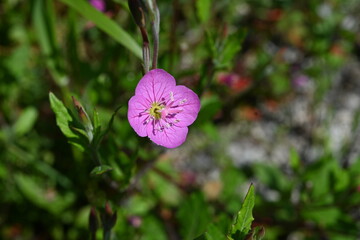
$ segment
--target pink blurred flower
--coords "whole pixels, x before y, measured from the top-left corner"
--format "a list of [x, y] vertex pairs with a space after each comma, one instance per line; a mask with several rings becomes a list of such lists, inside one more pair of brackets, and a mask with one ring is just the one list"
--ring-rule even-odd
[[218, 82], [227, 86], [232, 90], [237, 93], [241, 92], [245, 90], [250, 86], [251, 82], [250, 78], [233, 73], [220, 73], [218, 76]]
[[106, 11], [105, 10], [105, 0], [89, 0], [90, 4], [97, 9], [102, 12]]
[[169, 148], [174, 148], [180, 146], [186, 139], [188, 131], [188, 126], [194, 122], [200, 109], [200, 101], [198, 97], [193, 91], [186, 87], [181, 85], [176, 86], [176, 80], [168, 73], [161, 69], [155, 69], [148, 72], [139, 82], [135, 90], [135, 95], [129, 100], [128, 107], [128, 119], [130, 124], [137, 134], [142, 137], [148, 136], [152, 141], [159, 145]]

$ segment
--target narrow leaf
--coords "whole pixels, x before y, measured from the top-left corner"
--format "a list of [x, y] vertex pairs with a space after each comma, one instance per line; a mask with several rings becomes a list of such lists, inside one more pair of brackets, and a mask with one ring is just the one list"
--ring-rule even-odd
[[18, 136], [23, 135], [30, 131], [37, 120], [38, 114], [37, 110], [33, 107], [28, 107], [23, 111], [18, 119], [13, 126], [13, 129], [14, 131]]
[[84, 0], [60, 0], [64, 3], [77, 11], [86, 18], [91, 21], [99, 28], [110, 36], [115, 40], [132, 52], [138, 57], [142, 60], [142, 51], [140, 47], [134, 39], [114, 21], [109, 18], [101, 12], [97, 10]]
[[201, 22], [204, 23], [208, 21], [211, 15], [211, 12], [212, 0], [197, 0], [196, 2], [197, 14]]

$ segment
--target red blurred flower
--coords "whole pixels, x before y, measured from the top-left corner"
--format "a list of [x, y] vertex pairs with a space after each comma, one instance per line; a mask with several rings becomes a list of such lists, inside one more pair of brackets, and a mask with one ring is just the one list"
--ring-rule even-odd
[[219, 83], [227, 86], [233, 91], [237, 93], [245, 91], [250, 85], [251, 84], [251, 80], [250, 78], [245, 76], [241, 76], [235, 73], [220, 73], [217, 78]]

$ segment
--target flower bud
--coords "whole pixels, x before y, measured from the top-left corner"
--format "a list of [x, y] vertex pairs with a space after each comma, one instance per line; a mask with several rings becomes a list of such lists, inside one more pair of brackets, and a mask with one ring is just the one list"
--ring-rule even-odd
[[129, 8], [134, 19], [137, 25], [141, 28], [145, 28], [146, 22], [145, 12], [146, 10], [144, 3], [143, 4], [142, 0], [128, 0], [128, 2]]
[[102, 221], [103, 227], [105, 231], [109, 231], [113, 228], [116, 223], [117, 217], [117, 213], [112, 211], [110, 204], [107, 202], [105, 205], [105, 210], [103, 214], [102, 215]]
[[93, 208], [91, 208], [89, 216], [89, 228], [92, 235], [95, 235], [97, 230], [99, 226], [98, 220], [96, 212], [97, 211]]
[[81, 104], [76, 98], [72, 96], [73, 103], [77, 111], [79, 117], [85, 128], [89, 141], [91, 142], [93, 138], [93, 126], [91, 121], [88, 115], [85, 110]]

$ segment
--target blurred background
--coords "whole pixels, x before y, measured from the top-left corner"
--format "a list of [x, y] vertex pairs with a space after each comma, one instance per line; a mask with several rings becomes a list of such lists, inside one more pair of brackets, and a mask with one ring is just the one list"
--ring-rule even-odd
[[[202, 107], [197, 120], [190, 128], [187, 141], [178, 149], [168, 150], [154, 145], [149, 139], [138, 137], [127, 121], [127, 103], [142, 75], [141, 57], [138, 53], [143, 41], [125, 0], [92, 0], [83, 9], [69, 0], [5, 0], [0, 3], [0, 190], [0, 239], [87, 239], [89, 235], [89, 214], [91, 207], [97, 210], [97, 218], [104, 213], [105, 202], [117, 216], [111, 239], [186, 239], [193, 239], [205, 231], [208, 224], [213, 223], [225, 234], [234, 215], [239, 209], [250, 183], [254, 184], [256, 191], [253, 225], [266, 227], [265, 239], [360, 239], [360, 33], [360, 2], [356, 0], [311, 0], [303, 1], [281, 0], [270, 1], [264, 0], [187, 0], [157, 1], [161, 16], [159, 66], [172, 74], [178, 83], [193, 89], [201, 99]], [[71, 96], [77, 97], [93, 120], [95, 109], [104, 130], [115, 110], [119, 107], [109, 131], [100, 144], [99, 153], [104, 164], [113, 169], [98, 177], [89, 174], [97, 164], [86, 150], [70, 144], [56, 124], [56, 119], [49, 102], [50, 90], [76, 115]], [[118, 25], [135, 41], [132, 45], [121, 44]], [[104, 17], [111, 19], [115, 26], [103, 21]]]

